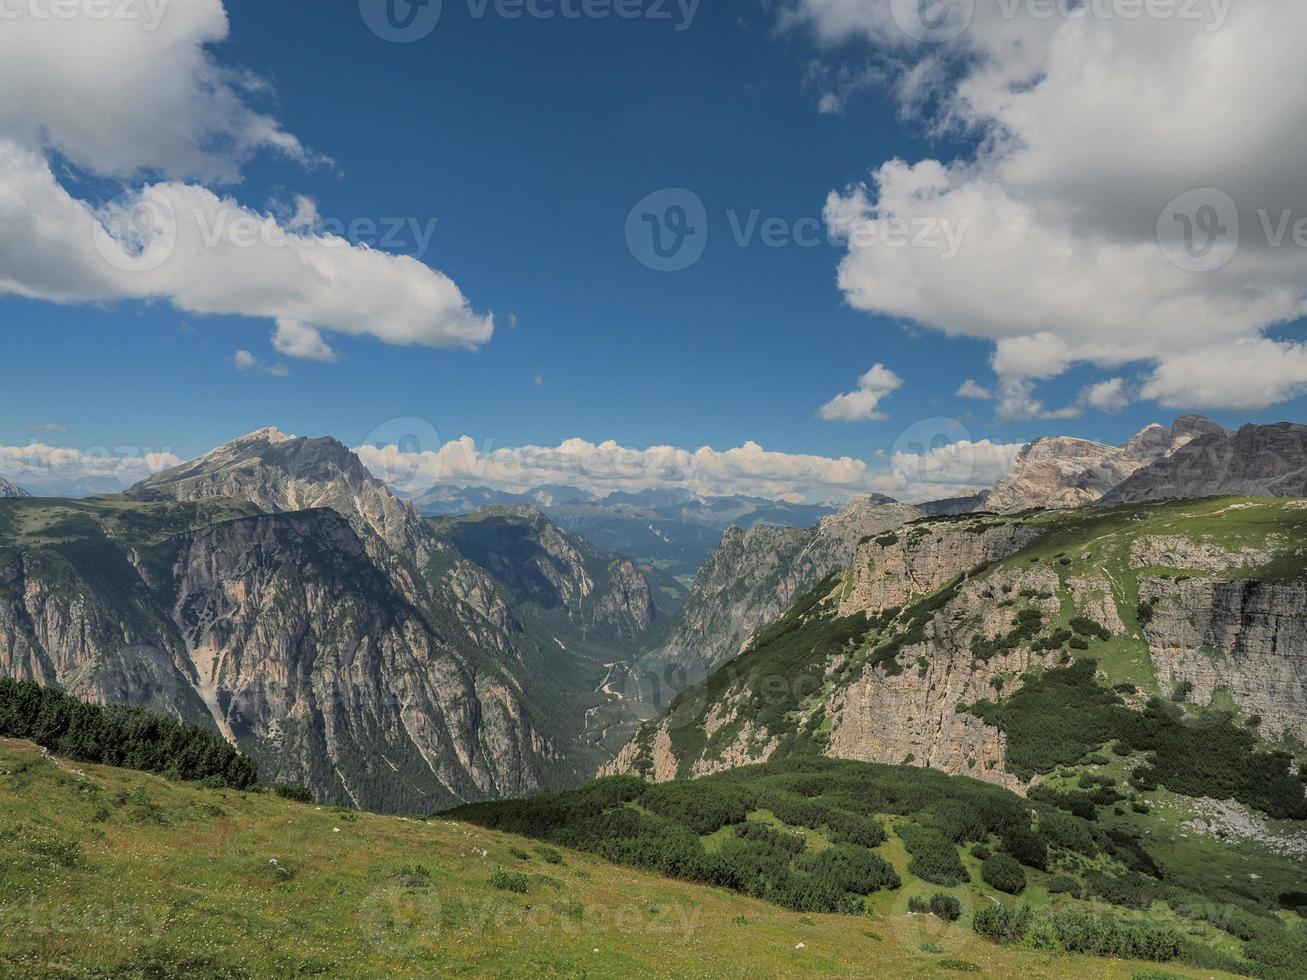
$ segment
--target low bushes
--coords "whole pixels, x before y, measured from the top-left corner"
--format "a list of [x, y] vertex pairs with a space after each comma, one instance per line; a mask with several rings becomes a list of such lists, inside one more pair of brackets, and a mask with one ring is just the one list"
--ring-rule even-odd
[[1000, 891], [1015, 895], [1023, 891], [1026, 886], [1025, 874], [1020, 864], [1013, 858], [1005, 854], [994, 854], [984, 861], [981, 868], [982, 879], [992, 887]]
[[915, 897], [909, 900], [909, 910], [914, 913], [925, 914], [932, 914], [939, 918], [950, 922], [955, 921], [961, 916], [961, 904], [957, 898], [946, 893], [940, 892], [932, 895], [929, 899], [922, 897]]
[[908, 870], [923, 880], [947, 887], [953, 887], [969, 879], [954, 844], [935, 828], [909, 823], [898, 826], [897, 831], [910, 855]]
[[1005, 945], [1025, 942], [1046, 948], [1050, 945], [1066, 953], [1161, 962], [1169, 962], [1180, 958], [1185, 948], [1182, 938], [1175, 932], [1106, 915], [1077, 911], [1056, 912], [1049, 916], [1038, 916], [1026, 905], [1016, 909], [993, 905], [978, 908], [973, 918], [973, 931], [992, 941]]

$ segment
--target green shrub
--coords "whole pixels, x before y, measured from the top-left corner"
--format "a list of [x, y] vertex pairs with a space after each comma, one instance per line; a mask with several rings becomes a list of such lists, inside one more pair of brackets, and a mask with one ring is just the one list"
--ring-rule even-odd
[[1012, 909], [1002, 905], [985, 904], [978, 907], [973, 915], [973, 930], [978, 934], [1001, 945], [1007, 945], [1022, 941], [1030, 931], [1035, 916], [1027, 904], [1017, 909]]
[[563, 863], [563, 857], [561, 853], [554, 848], [545, 846], [537, 847], [537, 852], [545, 862], [550, 864], [559, 865]]
[[923, 880], [947, 887], [953, 887], [967, 880], [968, 875], [953, 843], [935, 828], [908, 823], [898, 826], [897, 831], [910, 855], [908, 870]]
[[950, 922], [955, 921], [960, 917], [961, 911], [960, 901], [955, 897], [941, 892], [932, 895], [929, 902], [929, 911], [937, 917]]
[[1007, 854], [995, 854], [983, 862], [981, 870], [982, 879], [993, 888], [1011, 894], [1019, 894], [1026, 886], [1025, 874], [1020, 864]]
[[1081, 883], [1075, 878], [1067, 875], [1059, 875], [1052, 878], [1048, 885], [1049, 894], [1066, 894], [1077, 898], [1081, 897], [1083, 890]]
[[500, 868], [491, 875], [489, 882], [492, 887], [501, 890], [524, 894], [528, 891], [530, 878], [522, 872], [510, 871]]
[[303, 786], [285, 783], [277, 783], [272, 788], [275, 794], [281, 798], [302, 803], [312, 803], [312, 798], [311, 790]]
[[1082, 616], [1078, 616], [1070, 620], [1069, 624], [1074, 631], [1082, 637], [1093, 638], [1106, 641], [1111, 639], [1111, 633], [1095, 621]]

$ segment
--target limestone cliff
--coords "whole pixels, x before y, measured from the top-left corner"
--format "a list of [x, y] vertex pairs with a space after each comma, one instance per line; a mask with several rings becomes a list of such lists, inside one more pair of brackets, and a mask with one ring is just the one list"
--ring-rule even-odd
[[305, 783], [322, 800], [382, 809], [426, 811], [461, 800], [521, 794], [540, 787], [559, 760], [524, 708], [520, 684], [456, 628], [429, 620], [369, 558], [364, 542], [344, 518], [330, 509], [241, 517], [171, 533], [177, 505], [134, 506], [138, 526], [148, 517], [160, 535], [121, 541], [101, 525], [85, 525], [79, 540], [33, 540], [0, 549], [0, 667], [6, 675], [32, 678], [96, 700], [145, 706], [215, 728], [259, 760], [262, 779]]

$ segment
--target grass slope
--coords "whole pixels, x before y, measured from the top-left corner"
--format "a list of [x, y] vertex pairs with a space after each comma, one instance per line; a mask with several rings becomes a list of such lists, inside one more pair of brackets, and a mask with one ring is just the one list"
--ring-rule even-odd
[[[1001, 948], [931, 916], [907, 914], [907, 894], [888, 899], [876, 919], [790, 913], [725, 891], [673, 881], [467, 824], [350, 813], [289, 802], [270, 795], [206, 790], [135, 772], [48, 759], [30, 742], [0, 741], [0, 977], [290, 977], [563, 976], [606, 977], [831, 976], [1140, 977], [1217, 976], [1214, 972], [1142, 965]], [[908, 860], [892, 835], [886, 857], [902, 869]]]

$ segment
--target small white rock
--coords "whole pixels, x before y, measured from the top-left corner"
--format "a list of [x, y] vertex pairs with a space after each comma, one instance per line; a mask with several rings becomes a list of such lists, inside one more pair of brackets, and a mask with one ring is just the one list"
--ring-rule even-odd
[[807, 948], [803, 942], [798, 942], [794, 948], [797, 950], [801, 950]]
[[340, 833], [341, 829], [338, 827], [333, 827], [333, 833]]

